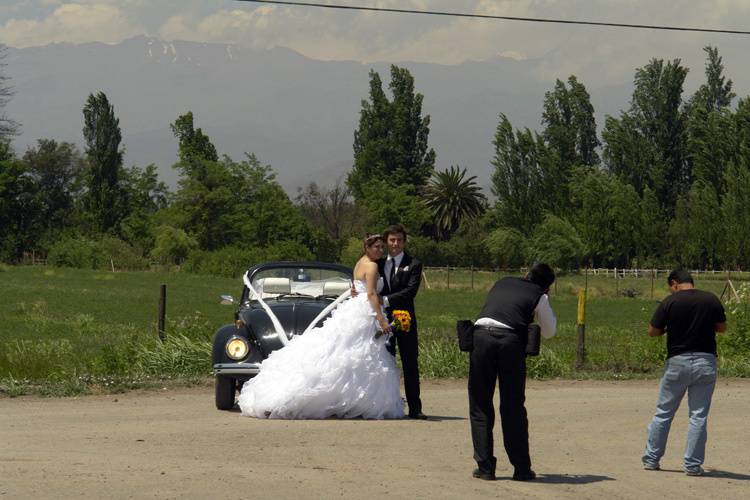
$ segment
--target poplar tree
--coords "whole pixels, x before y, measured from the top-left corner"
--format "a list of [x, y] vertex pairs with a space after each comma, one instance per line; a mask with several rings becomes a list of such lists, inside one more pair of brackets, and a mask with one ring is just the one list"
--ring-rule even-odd
[[419, 230], [429, 222], [429, 213], [418, 198], [422, 193], [434, 170], [435, 152], [428, 144], [430, 115], [422, 115], [423, 95], [415, 91], [414, 79], [409, 70], [392, 65], [390, 69], [391, 80], [389, 86], [392, 96], [390, 101], [382, 89], [382, 80], [377, 72], [370, 71], [369, 100], [363, 100], [358, 127], [354, 134], [354, 165], [347, 177], [347, 183], [357, 203], [366, 208], [371, 230], [396, 222], [403, 222], [411, 231]]
[[123, 158], [123, 152], [120, 146], [122, 138], [118, 119], [115, 115], [114, 108], [103, 91], [96, 94], [90, 94], [83, 109], [84, 121], [83, 134], [86, 144], [85, 153], [88, 171], [86, 178], [87, 189], [86, 206], [93, 225], [93, 229], [103, 232], [115, 232], [122, 215], [121, 210], [121, 191], [119, 179]]
[[501, 113], [493, 141], [495, 152], [491, 164], [493, 168], [492, 181], [492, 192], [497, 198], [495, 209], [498, 219], [507, 227], [512, 227], [527, 235], [531, 234], [532, 228], [542, 220], [544, 197], [542, 189], [542, 169], [540, 164], [546, 152], [543, 140], [535, 133], [528, 129], [515, 131], [507, 117]]
[[545, 194], [543, 199], [545, 208], [557, 214], [566, 214], [569, 210], [569, 186], [571, 171], [574, 166], [591, 166], [599, 164], [597, 149], [600, 143], [597, 137], [594, 110], [590, 97], [584, 85], [572, 74], [568, 79], [568, 84], [558, 79], [553, 90], [545, 92], [542, 120], [543, 130], [541, 135], [547, 147], [546, 155], [540, 163], [543, 189]]
[[724, 181], [724, 171], [730, 162], [736, 162], [738, 152], [737, 133], [731, 111], [729, 107], [735, 95], [732, 91], [733, 82], [724, 76], [722, 59], [718, 54], [718, 48], [708, 46], [703, 49], [708, 54], [705, 69], [706, 81], [695, 93], [686, 107], [688, 111], [687, 146], [693, 181], [700, 181], [712, 185], [717, 194], [722, 194], [726, 188]]
[[640, 195], [646, 185], [654, 190], [669, 216], [674, 212], [675, 200], [689, 190], [691, 180], [686, 148], [686, 116], [682, 104], [683, 85], [688, 71], [678, 59], [665, 63], [662, 59], [652, 59], [647, 65], [636, 70], [633, 92], [629, 110], [620, 114], [620, 118], [607, 117], [602, 135], [605, 142], [604, 153], [605, 164], [608, 170], [635, 187]]

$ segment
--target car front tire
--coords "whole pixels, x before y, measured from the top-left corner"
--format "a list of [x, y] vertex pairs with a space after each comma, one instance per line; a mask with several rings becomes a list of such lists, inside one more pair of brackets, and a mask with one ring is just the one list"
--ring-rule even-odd
[[220, 410], [229, 410], [234, 409], [236, 388], [236, 382], [234, 378], [222, 376], [215, 376], [215, 400], [216, 408]]

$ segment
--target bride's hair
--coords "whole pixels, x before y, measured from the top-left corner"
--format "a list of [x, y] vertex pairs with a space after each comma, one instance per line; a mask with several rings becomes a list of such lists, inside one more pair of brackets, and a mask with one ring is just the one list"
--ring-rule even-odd
[[370, 247], [378, 241], [384, 242], [383, 236], [380, 234], [370, 234], [365, 237], [363, 241], [363, 256], [369, 246]]

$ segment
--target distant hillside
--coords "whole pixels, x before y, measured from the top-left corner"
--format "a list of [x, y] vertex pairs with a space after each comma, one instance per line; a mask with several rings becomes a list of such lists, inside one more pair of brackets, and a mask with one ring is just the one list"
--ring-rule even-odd
[[[6, 62], [16, 93], [6, 113], [23, 124], [22, 134], [14, 143], [19, 153], [42, 137], [81, 143], [82, 108], [88, 93], [103, 90], [114, 105], [123, 131], [127, 165], [157, 163], [163, 178], [173, 186], [177, 177], [171, 166], [176, 160], [176, 141], [168, 126], [179, 115], [192, 109], [198, 125], [208, 134], [220, 152], [239, 160], [245, 151], [254, 153], [277, 170], [279, 182], [291, 193], [312, 179], [326, 185], [347, 172], [351, 165], [353, 133], [358, 121], [361, 100], [367, 97], [369, 68], [378, 71], [386, 84], [389, 80], [387, 62], [368, 66], [357, 62], [333, 62], [308, 59], [288, 49], [254, 50], [233, 45], [184, 42], [167, 42], [139, 36], [116, 45], [95, 43], [78, 45], [59, 44], [23, 49], [10, 48]], [[499, 111], [507, 114], [515, 127], [539, 128], [543, 95], [555, 82], [539, 82], [533, 75], [543, 60], [518, 61], [499, 58], [451, 66], [417, 63], [396, 63], [412, 70], [418, 91], [425, 95], [424, 112], [432, 116], [430, 143], [436, 149], [439, 169], [454, 164], [468, 167], [488, 187], [490, 175], [491, 143]], [[629, 100], [631, 84], [597, 89], [589, 88], [600, 126], [605, 113], [616, 114]]]

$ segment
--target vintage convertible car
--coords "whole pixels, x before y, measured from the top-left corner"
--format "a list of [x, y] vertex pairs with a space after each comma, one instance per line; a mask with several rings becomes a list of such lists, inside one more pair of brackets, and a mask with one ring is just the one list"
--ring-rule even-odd
[[262, 361], [273, 351], [284, 347], [294, 335], [301, 335], [319, 325], [328, 317], [335, 306], [349, 296], [351, 287], [352, 269], [341, 265], [317, 262], [270, 262], [251, 267], [243, 276], [244, 285], [240, 299], [236, 301], [232, 296], [222, 296], [222, 304], [238, 304], [234, 323], [223, 326], [216, 331], [213, 338], [212, 362], [215, 379], [215, 401], [217, 409], [226, 410], [234, 408], [236, 394], [243, 383], [259, 373]]

